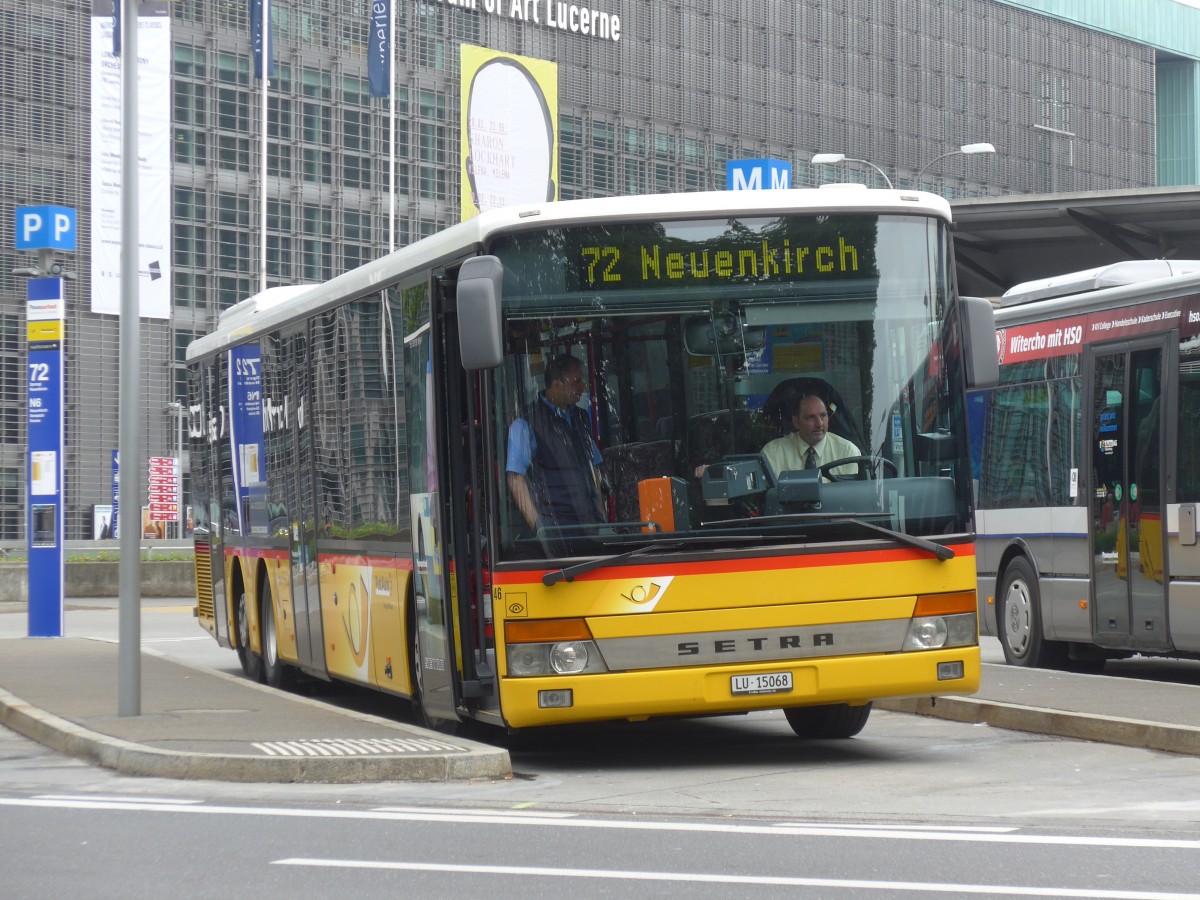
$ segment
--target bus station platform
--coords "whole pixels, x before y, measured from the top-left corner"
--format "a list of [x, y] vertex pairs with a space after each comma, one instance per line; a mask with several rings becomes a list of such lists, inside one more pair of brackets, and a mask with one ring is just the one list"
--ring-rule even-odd
[[[140, 654], [140, 716], [118, 716], [118, 643], [84, 638], [0, 638], [0, 724], [58, 751], [131, 775], [238, 782], [319, 783], [498, 780], [513, 776], [508, 751], [256, 684], [240, 676], [184, 663], [147, 648]], [[876, 708], [1042, 734], [1200, 756], [1200, 686], [1102, 674], [1089, 676], [984, 663], [981, 690], [974, 696], [876, 701]]]
[[0, 724], [62, 753], [131, 775], [236, 782], [295, 783], [429, 782], [509, 779], [513, 775], [508, 751], [256, 684], [242, 677], [182, 663], [146, 648], [140, 655], [140, 716], [119, 716], [119, 644], [82, 638], [17, 638], [0, 640]]
[[[970, 696], [877, 701], [875, 708], [933, 716], [949, 720], [1041, 734], [1190, 755], [1200, 756], [1200, 668], [1196, 661], [1147, 660], [1111, 661], [1100, 674], [1081, 674], [1010, 666], [1002, 662], [988, 663], [987, 643], [995, 646], [992, 656], [1002, 659], [995, 638], [982, 638], [985, 648], [980, 691]], [[1187, 670], [1178, 682], [1157, 680], [1146, 666]], [[1122, 676], [1122, 671], [1136, 672], [1136, 677]]]

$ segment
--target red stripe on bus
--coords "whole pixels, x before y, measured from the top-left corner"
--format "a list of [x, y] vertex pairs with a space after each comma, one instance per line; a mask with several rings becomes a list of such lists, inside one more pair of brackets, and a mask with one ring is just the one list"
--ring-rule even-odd
[[368, 556], [360, 554], [350, 554], [328, 553], [318, 555], [318, 562], [339, 565], [366, 566], [376, 568], [387, 568], [403, 570], [409, 570], [413, 568], [412, 558], [380, 557]]
[[270, 559], [287, 560], [289, 555], [287, 550], [256, 548], [239, 548], [226, 546], [224, 549], [225, 558], [238, 557], [257, 559]]
[[[926, 560], [931, 558], [929, 553], [916, 549], [899, 548], [886, 550], [852, 551], [771, 557], [759, 557], [737, 560], [717, 560], [697, 562], [664, 564], [657, 561], [648, 561], [643, 565], [610, 566], [577, 576], [576, 581], [605, 580], [620, 578], [642, 577], [648, 567], [668, 565], [671, 574], [679, 576], [742, 573], [747, 572], [857, 565]], [[551, 570], [528, 570], [524, 571], [493, 571], [492, 580], [495, 585], [522, 584]], [[975, 552], [974, 544], [948, 545], [958, 556], [973, 557]]]

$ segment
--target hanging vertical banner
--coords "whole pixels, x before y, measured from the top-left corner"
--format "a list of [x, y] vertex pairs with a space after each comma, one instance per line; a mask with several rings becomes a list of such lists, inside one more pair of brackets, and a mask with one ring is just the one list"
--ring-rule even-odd
[[119, 450], [112, 450], [112, 506], [111, 525], [112, 537], [116, 538], [118, 534], [119, 502]]
[[[141, 317], [169, 319], [171, 315], [171, 44], [169, 6], [166, 0], [143, 0], [131, 9], [140, 10], [138, 21], [137, 73], [138, 83], [138, 280], [139, 310]], [[112, 0], [93, 0], [91, 53], [91, 312], [119, 316], [121, 290], [122, 66], [135, 61], [113, 54], [114, 9]]]
[[64, 602], [63, 487], [64, 461], [64, 385], [62, 351], [65, 303], [62, 278], [32, 278], [27, 283], [27, 432], [28, 436], [27, 499], [29, 512], [28, 535], [28, 633], [30, 637], [61, 637], [63, 633]]
[[[251, 43], [254, 60], [254, 76], [259, 79], [263, 78], [264, 12], [268, 21], [268, 31], [270, 30], [270, 8], [263, 9], [265, 4], [270, 0], [249, 0], [250, 4], [249, 10], [251, 31]], [[276, 76], [276, 69], [271, 36], [269, 32], [265, 37], [268, 61], [268, 78]]]
[[557, 198], [557, 102], [558, 80], [557, 65], [553, 62], [498, 53], [494, 50], [464, 44], [460, 46], [461, 78], [461, 219], [468, 219], [484, 210], [522, 203], [543, 202]]
[[260, 346], [256, 343], [232, 348], [229, 357], [229, 383], [230, 437], [239, 531], [243, 535], [268, 533], [268, 511], [266, 499], [266, 482], [263, 466], [265, 457], [261, 357]]
[[391, 33], [392, 0], [372, 0], [369, 13], [368, 42], [367, 54], [370, 95], [375, 98], [384, 98], [390, 96], [392, 60]]

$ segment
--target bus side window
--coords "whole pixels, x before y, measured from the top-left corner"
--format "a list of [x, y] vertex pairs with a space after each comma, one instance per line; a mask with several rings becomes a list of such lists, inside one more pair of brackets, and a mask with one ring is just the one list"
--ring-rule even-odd
[[1200, 375], [1181, 373], [1179, 385], [1178, 445], [1176, 502], [1200, 502]]

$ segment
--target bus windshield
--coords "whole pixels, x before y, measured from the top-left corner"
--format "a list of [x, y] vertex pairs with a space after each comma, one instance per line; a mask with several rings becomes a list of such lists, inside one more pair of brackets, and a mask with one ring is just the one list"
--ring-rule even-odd
[[623, 552], [661, 542], [663, 552], [682, 546], [808, 543], [878, 539], [882, 529], [928, 538], [968, 532], [970, 496], [957, 329], [949, 320], [954, 310], [946, 223], [925, 215], [811, 214], [757, 218], [641, 221], [534, 230], [504, 235], [488, 249], [504, 263], [505, 360], [496, 373], [490, 423], [500, 482], [500, 556], [506, 559], [542, 559]]

